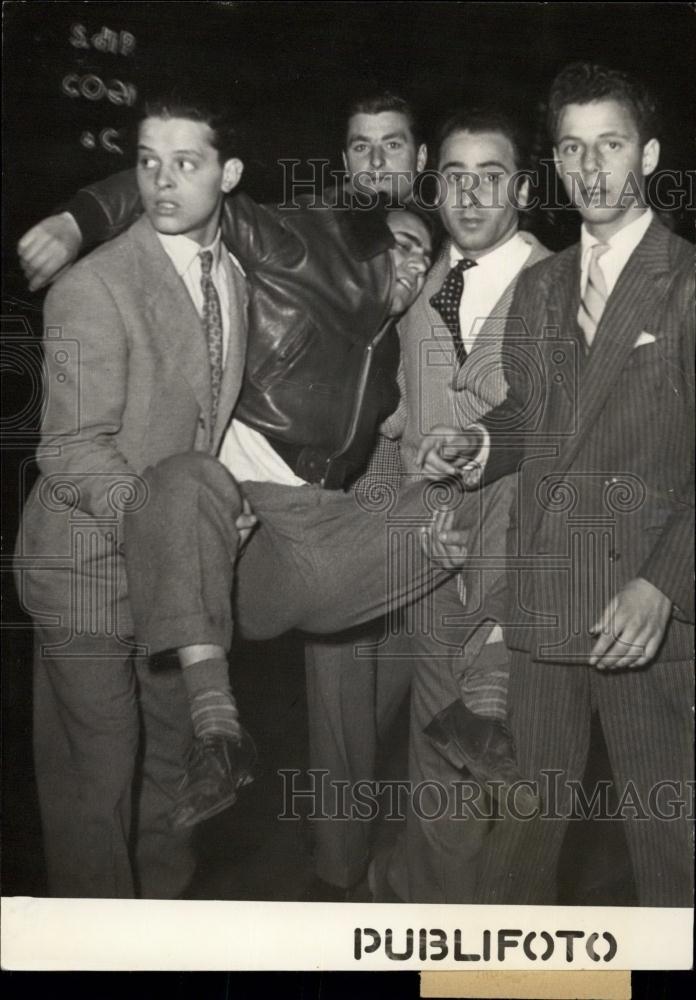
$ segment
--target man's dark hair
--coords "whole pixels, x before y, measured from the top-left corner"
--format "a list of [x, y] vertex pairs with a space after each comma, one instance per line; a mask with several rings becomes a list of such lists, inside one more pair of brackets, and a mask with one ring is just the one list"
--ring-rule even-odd
[[439, 162], [440, 151], [446, 140], [458, 132], [468, 132], [474, 134], [489, 132], [499, 132], [510, 141], [513, 150], [516, 171], [530, 171], [532, 167], [531, 140], [526, 127], [518, 120], [497, 107], [474, 107], [460, 109], [448, 118], [440, 128], [437, 138], [437, 153], [436, 162]]
[[221, 164], [229, 159], [241, 156], [243, 146], [241, 116], [233, 114], [230, 108], [215, 97], [207, 94], [173, 89], [163, 94], [154, 95], [143, 102], [138, 124], [147, 118], [154, 117], [166, 119], [175, 118], [183, 118], [207, 124], [213, 133], [211, 143], [217, 151]]
[[576, 62], [565, 67], [555, 78], [550, 89], [547, 114], [547, 127], [551, 138], [555, 143], [558, 124], [563, 108], [569, 104], [585, 104], [601, 100], [611, 99], [628, 107], [635, 121], [641, 144], [658, 135], [659, 117], [656, 102], [646, 86], [626, 72], [587, 62]]
[[417, 146], [423, 142], [422, 132], [417, 114], [412, 103], [405, 98], [387, 89], [378, 91], [373, 91], [353, 99], [346, 111], [345, 118], [345, 128], [353, 116], [359, 114], [375, 115], [384, 112], [394, 112], [402, 114], [408, 122], [410, 130]]

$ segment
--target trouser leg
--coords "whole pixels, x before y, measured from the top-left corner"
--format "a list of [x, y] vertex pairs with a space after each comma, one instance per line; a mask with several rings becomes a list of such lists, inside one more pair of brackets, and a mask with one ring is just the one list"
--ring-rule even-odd
[[[415, 602], [442, 584], [453, 572], [433, 562], [422, 548], [422, 530], [431, 528], [437, 497], [429, 483], [416, 483], [401, 491], [390, 510], [367, 509], [354, 496], [309, 488], [297, 490], [296, 500], [288, 499], [289, 488], [247, 483], [242, 486], [259, 516], [266, 519], [268, 530], [253, 537], [239, 562], [237, 589], [238, 616], [241, 628], [250, 639], [267, 638], [293, 627], [320, 634], [339, 632], [391, 613], [401, 606]], [[452, 494], [447, 499], [456, 510], [457, 526], [464, 530], [479, 517], [479, 504], [474, 494]]]
[[317, 640], [305, 644], [310, 756], [310, 769], [329, 772], [321, 778], [323, 818], [314, 822], [312, 827], [315, 849], [314, 860], [317, 877], [346, 889], [359, 881], [365, 873], [369, 854], [370, 824], [354, 817], [353, 787], [358, 780], [373, 780], [376, 749], [375, 688], [375, 657], [356, 658], [355, 645], [366, 641], [367, 634], [352, 637], [334, 638], [325, 642]]
[[34, 675], [34, 755], [50, 895], [74, 897], [129, 898], [135, 894], [130, 854], [132, 781], [138, 744], [138, 719], [132, 662], [121, 646], [110, 651], [104, 645], [91, 657], [88, 644], [83, 644], [82, 655], [62, 659], [55, 653], [42, 652], [42, 643], [55, 644], [60, 640], [56, 630], [37, 630]]
[[610, 762], [633, 868], [639, 904], [645, 906], [691, 906], [693, 899], [693, 804], [691, 800], [693, 785], [693, 662], [661, 663], [657, 662], [642, 670], [600, 673], [593, 670], [592, 680]]
[[137, 679], [142, 731], [141, 763], [136, 780], [135, 817], [136, 855], [139, 895], [145, 898], [172, 899], [183, 894], [194, 873], [195, 865], [190, 830], [172, 827], [171, 818], [178, 785], [183, 776], [186, 756], [193, 737], [188, 700], [182, 678], [182, 671], [172, 657], [164, 664], [152, 665], [143, 659], [137, 660]]
[[476, 902], [488, 903], [553, 905], [556, 901], [558, 860], [567, 826], [570, 807], [569, 781], [580, 782], [583, 776], [589, 748], [591, 713], [589, 668], [570, 665], [540, 664], [532, 662], [525, 653], [512, 652], [507, 715], [516, 747], [519, 769], [524, 778], [537, 784], [543, 803], [541, 813], [533, 818], [509, 816], [496, 821], [480, 858]]
[[405, 611], [400, 640], [401, 650], [411, 659], [412, 683], [409, 746], [409, 780], [411, 795], [405, 833], [399, 840], [389, 865], [388, 877], [394, 892], [408, 902], [469, 902], [473, 899], [478, 855], [486, 839], [489, 823], [487, 801], [474, 782], [444, 759], [422, 732], [436, 714], [460, 697], [459, 659], [472, 627], [456, 625], [465, 615], [455, 582], [451, 580], [419, 605]]
[[[392, 511], [364, 510], [353, 496], [305, 487], [295, 488], [247, 482], [242, 486], [261, 522], [240, 556], [234, 520], [241, 507], [241, 494], [233, 478], [220, 463], [208, 456], [192, 453], [165, 460], [144, 473], [149, 501], [125, 519], [125, 542], [131, 604], [138, 641], [145, 643], [150, 654], [187, 645], [214, 644], [229, 648], [232, 633], [231, 590], [235, 584], [238, 620], [248, 638], [270, 638], [294, 627], [321, 633], [338, 632], [381, 616], [399, 605], [416, 600], [442, 583], [452, 572], [435, 566], [421, 548], [422, 528], [431, 526], [439, 495], [427, 484], [415, 484], [400, 493]], [[448, 505], [457, 507], [458, 524], [475, 521], [480, 513], [475, 495], [452, 494]]]
[[129, 593], [137, 640], [145, 644], [150, 655], [188, 645], [213, 644], [229, 649], [232, 635], [231, 596], [239, 542], [234, 520], [241, 509], [241, 495], [233, 478], [221, 463], [204, 454], [188, 453], [169, 458], [146, 470], [143, 476], [148, 492], [148, 501], [124, 519], [124, 538]]
[[[391, 646], [381, 624], [322, 640], [309, 641], [305, 646], [310, 742], [310, 768], [329, 771], [324, 778], [324, 811], [333, 818], [314, 822], [316, 872], [321, 879], [346, 888], [361, 880], [367, 869], [374, 825], [362, 817], [354, 796], [355, 782], [371, 782], [377, 779], [375, 766], [379, 742], [387, 736], [408, 691], [410, 676], [405, 661], [390, 656]], [[343, 799], [337, 793], [333, 781], [348, 783]], [[336, 817], [339, 808], [344, 810], [345, 819]]]

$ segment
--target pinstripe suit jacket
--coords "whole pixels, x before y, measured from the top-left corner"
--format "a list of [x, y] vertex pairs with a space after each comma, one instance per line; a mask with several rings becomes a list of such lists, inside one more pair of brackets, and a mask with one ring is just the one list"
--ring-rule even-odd
[[77, 629], [76, 614], [90, 615], [90, 628], [113, 628], [116, 613], [121, 637], [131, 628], [122, 562], [118, 549], [122, 513], [140, 500], [139, 474], [148, 466], [178, 453], [194, 450], [215, 453], [239, 394], [246, 356], [247, 294], [244, 277], [234, 271], [230, 335], [215, 427], [211, 427], [210, 366], [202, 324], [187, 291], [145, 215], [120, 236], [89, 254], [52, 287], [44, 305], [46, 381], [42, 435], [37, 457], [41, 475], [25, 505], [17, 547], [18, 585], [26, 608], [38, 621], [57, 614]]
[[490, 480], [520, 464], [519, 489], [508, 542], [512, 603], [508, 645], [530, 652], [536, 660], [584, 662], [594, 640], [588, 630], [616, 591], [637, 575], [649, 580], [673, 601], [674, 609], [658, 659], [688, 660], [693, 646], [693, 561], [694, 295], [693, 248], [655, 220], [627, 263], [605, 307], [591, 350], [587, 352], [576, 320], [580, 296], [580, 251], [577, 245], [526, 271], [519, 281], [505, 337], [505, 358], [510, 388], [507, 401], [483, 418], [494, 446], [484, 477]]

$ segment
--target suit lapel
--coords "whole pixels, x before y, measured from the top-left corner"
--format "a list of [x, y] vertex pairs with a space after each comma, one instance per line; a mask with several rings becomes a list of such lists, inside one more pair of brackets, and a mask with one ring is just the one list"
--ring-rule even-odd
[[[578, 246], [559, 260], [552, 277], [553, 283], [550, 289], [545, 324], [546, 330], [545, 337], [552, 333], [562, 340], [571, 340], [571, 347], [574, 351], [577, 377], [573, 379], [565, 378], [560, 384], [570, 404], [576, 399], [577, 386], [581, 383], [585, 366], [585, 344], [576, 321], [580, 300], [580, 250]], [[542, 331], [532, 332], [539, 336]]]
[[[659, 223], [653, 222], [645, 236], [627, 262], [607, 302], [581, 376], [578, 413], [580, 420], [578, 432], [570, 441], [559, 457], [559, 469], [567, 468], [574, 458], [601, 411], [635, 345], [637, 339], [645, 323], [645, 317], [665, 293], [669, 279], [669, 264], [667, 248], [667, 230]], [[567, 317], [575, 319], [579, 302], [570, 297], [567, 302], [568, 308]], [[579, 301], [579, 250], [574, 269], [574, 281]]]
[[178, 275], [149, 221], [143, 215], [133, 227], [133, 238], [139, 253], [149, 320], [156, 333], [168, 341], [171, 360], [178, 365], [205, 415], [210, 416], [212, 404], [208, 352], [200, 319], [182, 280]]
[[519, 233], [531, 246], [531, 251], [520, 271], [511, 281], [505, 289], [482, 325], [466, 360], [457, 370], [455, 389], [462, 389], [467, 377], [466, 369], [469, 362], [478, 352], [490, 350], [493, 338], [500, 343], [501, 351], [505, 324], [510, 313], [517, 281], [521, 272], [548, 257], [550, 253], [541, 245], [537, 239], [529, 234]]
[[452, 349], [454, 360], [454, 345], [452, 336], [441, 315], [430, 303], [431, 297], [439, 292], [450, 269], [449, 256], [449, 242], [444, 247], [428, 275], [423, 292], [419, 299], [423, 306], [426, 323], [425, 327], [430, 333], [433, 339], [442, 340], [446, 346]]

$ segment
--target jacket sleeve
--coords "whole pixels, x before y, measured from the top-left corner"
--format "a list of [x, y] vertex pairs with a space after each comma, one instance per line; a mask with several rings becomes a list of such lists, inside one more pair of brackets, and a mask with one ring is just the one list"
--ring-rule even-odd
[[396, 379], [399, 392], [399, 403], [393, 413], [383, 421], [379, 428], [379, 432], [382, 436], [394, 440], [399, 440], [403, 435], [406, 426], [407, 416], [406, 386], [403, 359], [403, 354], [401, 354]]
[[300, 240], [283, 223], [277, 211], [271, 207], [259, 205], [245, 194], [236, 192], [227, 197], [224, 202], [221, 222], [222, 236], [226, 245], [247, 272], [251, 272], [270, 261], [292, 267], [298, 266], [305, 250]]
[[526, 377], [522, 366], [514, 360], [516, 353], [512, 349], [512, 343], [520, 344], [520, 337], [528, 339], [535, 322], [534, 285], [529, 280], [529, 272], [523, 271], [517, 283], [513, 300], [507, 319], [503, 345], [503, 365], [508, 387], [507, 395], [503, 402], [477, 421], [487, 429], [490, 441], [490, 453], [480, 481], [485, 484], [517, 471], [523, 452], [522, 435], [526, 429], [524, 416], [530, 392], [533, 388]]
[[685, 398], [685, 415], [682, 433], [688, 435], [690, 461], [685, 469], [682, 489], [673, 501], [673, 511], [650, 554], [637, 574], [655, 586], [673, 602], [675, 617], [690, 622], [694, 622], [694, 551], [693, 536], [694, 514], [694, 429], [696, 416], [694, 403], [696, 392], [694, 369], [695, 360], [696, 318], [694, 314], [694, 276], [690, 267], [674, 291], [680, 296], [682, 388]]
[[87, 268], [79, 266], [66, 274], [49, 292], [45, 302], [45, 328], [61, 328], [63, 336], [58, 340], [47, 337], [44, 342], [46, 371], [45, 404], [37, 461], [43, 474], [58, 476], [54, 489], [62, 489], [64, 496], [74, 496], [76, 508], [92, 515], [115, 514], [114, 497], [137, 488], [135, 473], [116, 444], [116, 434], [121, 429], [128, 388], [128, 348], [125, 328], [116, 302], [100, 277]]
[[121, 233], [141, 215], [143, 210], [140, 198], [134, 169], [129, 169], [115, 174], [79, 190], [73, 198], [61, 207], [61, 211], [67, 211], [72, 215], [81, 231], [84, 249], [106, 241]]

